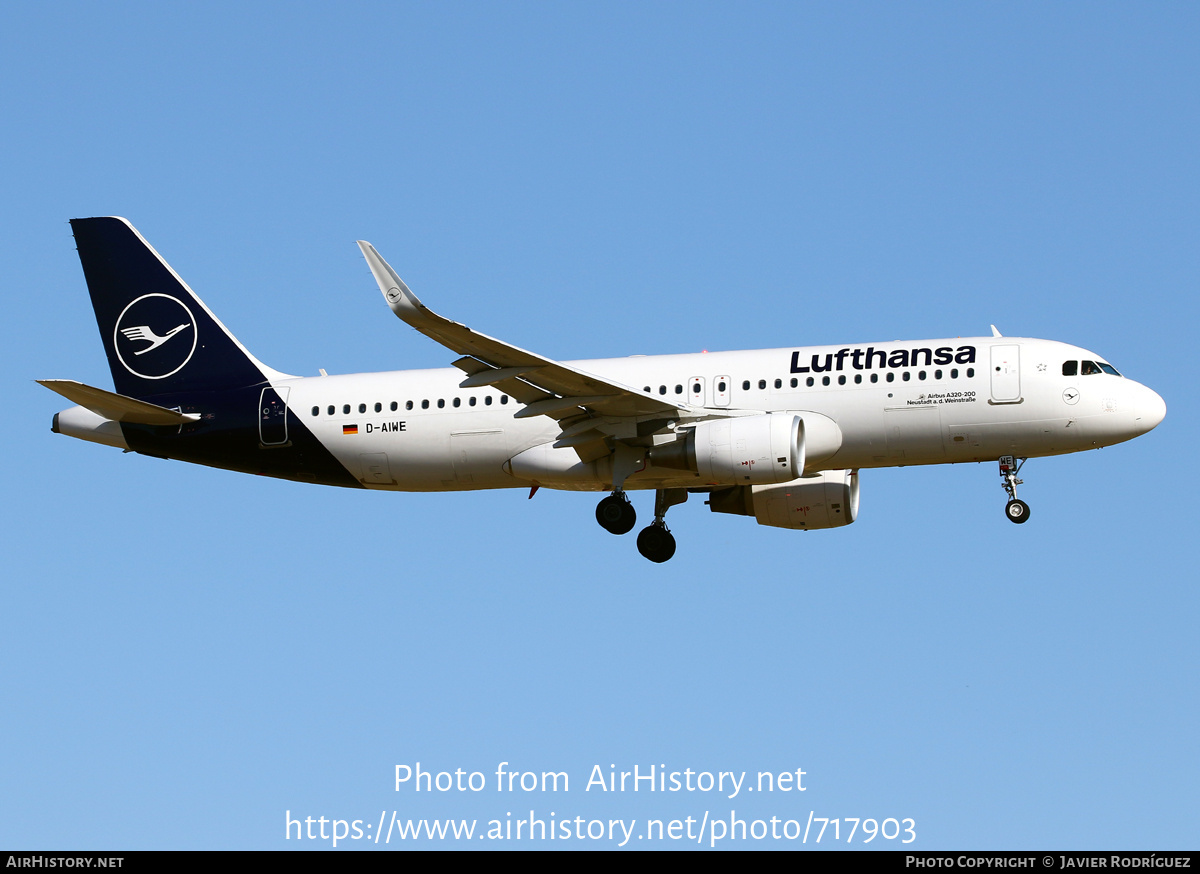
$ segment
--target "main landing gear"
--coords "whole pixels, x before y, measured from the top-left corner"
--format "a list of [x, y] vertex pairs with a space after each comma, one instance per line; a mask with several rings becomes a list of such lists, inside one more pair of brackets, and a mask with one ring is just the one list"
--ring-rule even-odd
[[684, 489], [657, 489], [655, 495], [655, 517], [653, 522], [639, 533], [637, 541], [638, 549], [642, 556], [655, 563], [663, 563], [670, 559], [676, 552], [676, 542], [665, 523], [665, 514], [670, 507], [685, 502], [689, 493]]
[[1016, 477], [1027, 458], [1015, 459], [1011, 456], [1004, 456], [999, 459], [999, 473], [1003, 480], [1002, 485], [1009, 497], [1005, 510], [1007, 518], [1014, 523], [1021, 524], [1028, 520], [1030, 513], [1029, 506], [1023, 501], [1017, 499], [1016, 486], [1024, 482]]
[[[666, 525], [664, 518], [668, 508], [687, 501], [687, 491], [683, 489], [660, 489], [656, 491], [654, 521], [640, 532], [637, 539], [638, 550], [645, 558], [656, 563], [667, 562], [676, 552], [676, 542]], [[636, 522], [636, 513], [624, 492], [619, 489], [599, 502], [596, 511], [597, 522], [612, 534], [623, 534], [631, 531]]]
[[611, 533], [619, 535], [627, 533], [636, 525], [636, 513], [623, 490], [617, 490], [600, 502], [596, 509], [596, 520], [603, 528]]
[[676, 551], [676, 541], [663, 521], [657, 520], [639, 533], [637, 540], [637, 548], [641, 555], [655, 563], [663, 563], [670, 559]]

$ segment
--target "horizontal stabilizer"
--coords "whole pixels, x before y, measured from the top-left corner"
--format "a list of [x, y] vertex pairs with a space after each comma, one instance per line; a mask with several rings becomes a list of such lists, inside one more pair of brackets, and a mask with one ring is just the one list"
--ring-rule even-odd
[[107, 419], [119, 422], [160, 426], [185, 424], [200, 420], [199, 414], [183, 413], [94, 387], [72, 380], [36, 380], [41, 384], [71, 401]]

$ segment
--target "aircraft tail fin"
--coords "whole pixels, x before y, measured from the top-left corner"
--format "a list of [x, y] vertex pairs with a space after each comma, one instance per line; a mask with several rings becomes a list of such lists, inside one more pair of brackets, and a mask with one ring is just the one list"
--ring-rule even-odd
[[116, 390], [119, 394], [136, 399], [180, 392], [221, 390], [257, 384], [278, 373], [262, 365], [237, 340], [127, 220], [116, 216], [70, 220]]

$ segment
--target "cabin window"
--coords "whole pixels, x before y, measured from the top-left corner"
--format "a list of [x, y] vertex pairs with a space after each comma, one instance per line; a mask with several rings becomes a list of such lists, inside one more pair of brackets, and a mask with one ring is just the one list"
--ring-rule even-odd
[[782, 387], [782, 380], [778, 378], [774, 380], [774, 388], [779, 389]]
[[667, 392], [667, 387], [664, 385], [660, 385], [659, 390], [659, 394], [664, 396]]
[[822, 379], [822, 385], [827, 386], [830, 384], [830, 377], [825, 375]]
[[918, 379], [923, 381], [924, 380], [925, 380], [927, 375], [926, 371], [923, 370], [918, 372]]
[[895, 380], [895, 372], [888, 372], [886, 376], [886, 381], [890, 383]]
[[343, 404], [343, 414], [347, 414], [347, 415], [351, 412], [351, 408], [349, 404], [345, 404], [344, 406]]
[[798, 379], [794, 377], [790, 381], [790, 388], [798, 388]]
[[814, 377], [809, 376], [806, 380], [806, 384], [809, 388], [813, 386], [815, 382]]
[[485, 397], [485, 405], [491, 405], [493, 401], [493, 396], [489, 395]]
[[727, 390], [726, 382], [722, 380], [718, 385], [718, 391], [723, 393]]
[[935, 380], [941, 380], [943, 373], [940, 369], [934, 372], [934, 376]]
[[327, 406], [327, 411], [328, 415], [334, 415], [335, 411], [335, 407], [332, 405]]
[[426, 411], [429, 407], [429, 400], [424, 398], [421, 402], [421, 408]]
[[437, 401], [437, 407], [442, 410], [445, 406], [445, 400], [440, 398]]
[[395, 412], [398, 408], [398, 404], [395, 400], [390, 403], [390, 410]]
[[320, 409], [319, 411], [319, 406], [316, 406], [312, 407], [312, 414], [314, 417], [319, 415]]
[[453, 406], [456, 408], [460, 407], [461, 403], [461, 402], [460, 398], [456, 397], [453, 400]]
[[910, 372], [906, 371], [902, 375], [903, 381], [910, 381], [911, 377]]
[[377, 414], [378, 413], [382, 411], [382, 405], [379, 401], [374, 404], [374, 410]]
[[675, 387], [675, 392], [677, 395], [683, 393], [683, 388], [682, 384], [677, 384]]
[[860, 374], [856, 374], [854, 378], [855, 385], [856, 384], [861, 384], [862, 382], [862, 375]]
[[968, 368], [965, 375], [969, 378], [973, 378], [975, 374], [974, 368]]
[[845, 385], [846, 383], [846, 379], [845, 375], [839, 375], [838, 380], [838, 384], [841, 385]]
[[768, 387], [765, 379], [760, 379], [758, 382], [758, 387], [760, 390], [764, 390]]
[[503, 404], [507, 404], [509, 399], [510, 398], [506, 395], [502, 395], [500, 399], [500, 403]]
[[471, 396], [468, 400], [469, 406], [473, 406], [472, 407], [476, 405], [476, 398], [475, 396]]
[[959, 371], [955, 368], [950, 371], [950, 377], [953, 379], [957, 379], [959, 375]]
[[878, 374], [873, 372], [870, 376], [870, 380], [873, 384], [878, 382]]
[[414, 402], [412, 400], [408, 400], [406, 403], [406, 410], [412, 410], [414, 406]]
[[702, 389], [701, 383], [697, 382], [693, 384], [692, 391], [695, 394], [699, 394]]
[[742, 385], [742, 389], [746, 391], [750, 390], [750, 380], [744, 380]]

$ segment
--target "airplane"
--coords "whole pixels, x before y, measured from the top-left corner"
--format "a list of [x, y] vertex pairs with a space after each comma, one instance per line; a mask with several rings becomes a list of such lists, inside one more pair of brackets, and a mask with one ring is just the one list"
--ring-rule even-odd
[[1100, 355], [1062, 342], [1002, 336], [993, 325], [992, 336], [555, 362], [434, 314], [407, 286], [369, 242], [357, 243], [389, 307], [398, 318], [455, 354], [448, 368], [308, 377], [289, 376], [260, 363], [232, 334], [125, 218], [97, 217], [70, 221], [113, 378], [115, 393], [67, 379], [38, 381], [78, 405], [55, 414], [51, 431], [145, 455], [330, 486], [415, 492], [515, 488], [608, 492], [595, 509], [598, 524], [612, 534], [627, 534], [637, 523], [629, 492], [654, 490], [653, 522], [636, 537], [639, 553], [657, 564], [672, 558], [677, 544], [664, 519], [669, 508], [703, 493], [712, 512], [753, 517], [758, 524], [797, 531], [849, 526], [858, 517], [861, 469], [964, 462], [998, 462], [1010, 522], [1025, 523], [1031, 510], [1016, 494], [1024, 461], [1118, 444], [1150, 431], [1165, 418], [1165, 402], [1155, 391], [1123, 376]]

